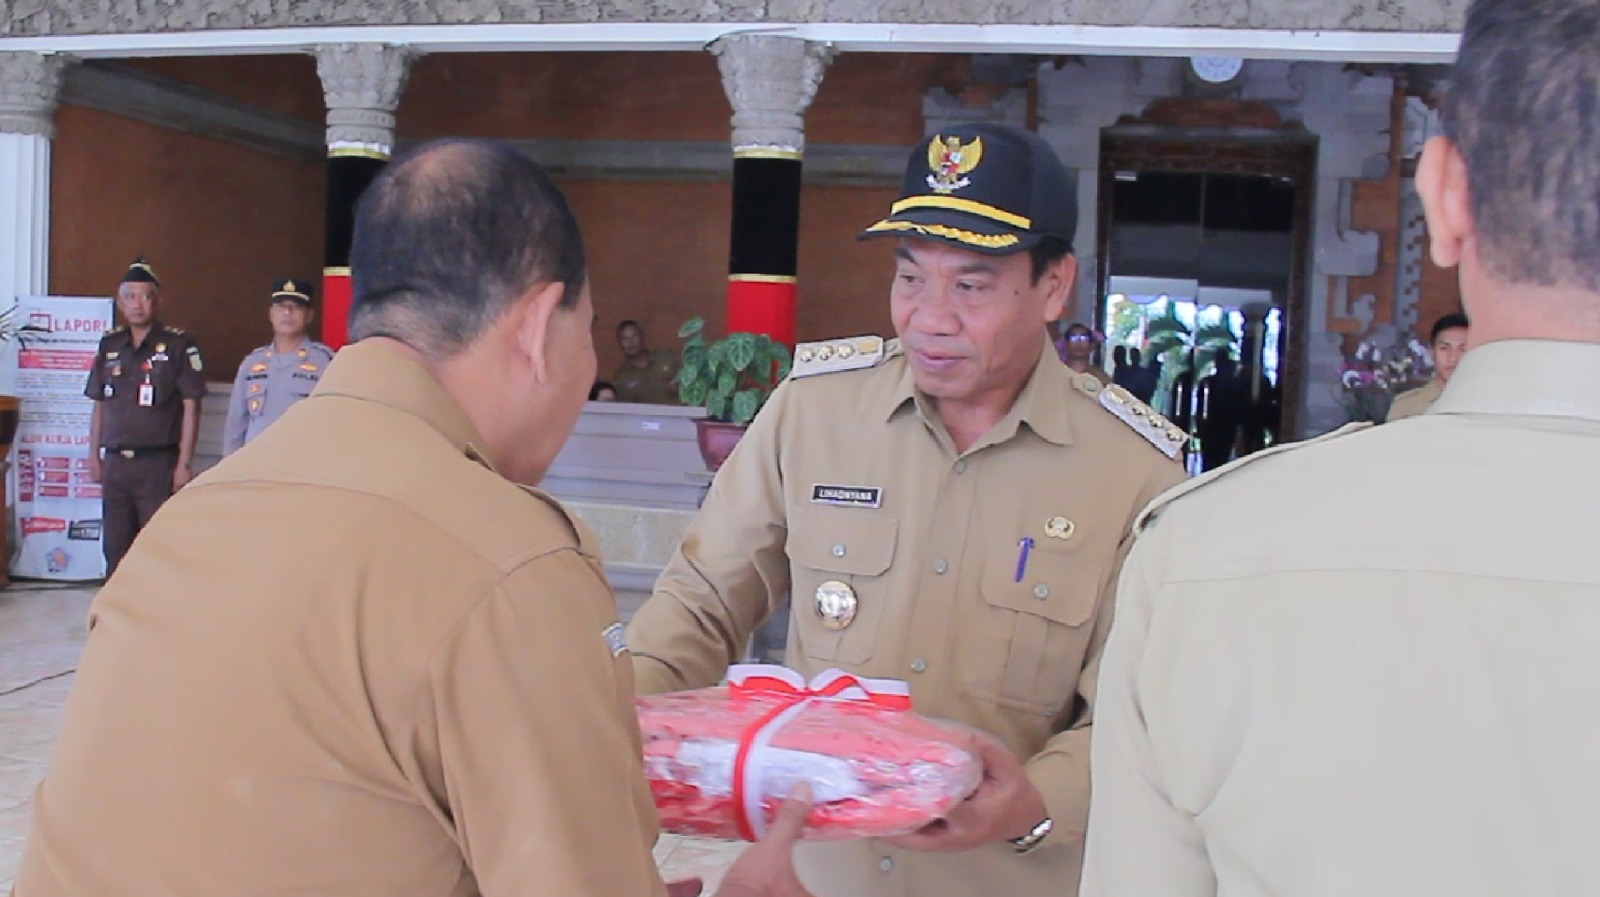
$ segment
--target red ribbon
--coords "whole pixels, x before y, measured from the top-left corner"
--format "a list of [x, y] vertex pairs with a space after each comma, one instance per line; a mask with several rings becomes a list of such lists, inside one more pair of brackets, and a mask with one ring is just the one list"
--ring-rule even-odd
[[[817, 700], [837, 700], [868, 703], [893, 711], [911, 710], [910, 696], [903, 683], [893, 680], [864, 680], [837, 670], [823, 671], [808, 684], [797, 686], [786, 677], [753, 671], [752, 666], [742, 665], [730, 670], [728, 687], [731, 694], [741, 697], [777, 695], [783, 698], [741, 733], [732, 770], [732, 801], [735, 809], [737, 830], [745, 840], [754, 841], [758, 839], [747, 805], [747, 768], [754, 743], [775, 722], [780, 730], [792, 715], [785, 717], [798, 706]], [[791, 670], [783, 669], [785, 673], [798, 678]]]

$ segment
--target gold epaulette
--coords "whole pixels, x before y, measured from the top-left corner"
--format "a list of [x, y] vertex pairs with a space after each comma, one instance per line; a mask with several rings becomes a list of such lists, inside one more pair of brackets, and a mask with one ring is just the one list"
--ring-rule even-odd
[[126, 329], [125, 326], [118, 325], [104, 332], [102, 337], [107, 337], [115, 335], [122, 332]]
[[817, 342], [797, 344], [790, 375], [791, 379], [835, 372], [871, 368], [894, 354], [898, 346], [898, 340], [887, 341], [877, 336], [860, 336]]
[[1153, 521], [1160, 511], [1178, 499], [1244, 467], [1270, 457], [1351, 434], [1372, 427], [1371, 422], [1356, 422], [1344, 426], [1321, 436], [1301, 441], [1281, 443], [1235, 460], [1223, 466], [1190, 479], [1171, 488], [1156, 498], [1136, 517], [1133, 528], [1135, 533], [1141, 532]]
[[1170, 459], [1179, 457], [1188, 438], [1188, 434], [1119, 385], [1105, 385], [1090, 373], [1077, 374], [1073, 383], [1082, 392], [1096, 399], [1100, 406], [1110, 412]]

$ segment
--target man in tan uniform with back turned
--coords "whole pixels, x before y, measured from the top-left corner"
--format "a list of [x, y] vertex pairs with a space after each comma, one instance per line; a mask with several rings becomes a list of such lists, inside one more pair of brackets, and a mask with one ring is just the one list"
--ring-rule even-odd
[[1036, 134], [975, 124], [948, 130], [912, 153], [900, 201], [866, 235], [898, 238], [890, 309], [899, 341], [863, 337], [799, 346], [791, 379], [777, 390], [718, 474], [692, 528], [629, 629], [639, 687], [649, 693], [715, 683], [765, 618], [792, 601], [787, 663], [809, 675], [827, 668], [909, 681], [917, 711], [975, 726], [987, 770], [984, 785], [946, 819], [904, 840], [801, 846], [797, 858], [802, 880], [821, 897], [979, 897], [1059, 897], [1075, 890], [1087, 797], [1087, 751], [1097, 656], [1110, 619], [1108, 597], [1133, 517], [1149, 500], [1184, 476], [1174, 460], [1183, 436], [1129, 395], [1061, 365], [1044, 327], [1063, 313], [1077, 270], [1070, 248], [1077, 208], [1071, 176]]
[[1093, 796], [1082, 894], [1097, 897], [1508, 897], [1600, 895], [1600, 805], [1596, 789], [1600, 723], [1600, 557], [1593, 546], [1600, 505], [1600, 253], [1600, 0], [1474, 0], [1442, 116], [1444, 135], [1428, 143], [1417, 176], [1435, 262], [1458, 268], [1472, 345], [1436, 403], [1421, 416], [1254, 456], [1165, 497], [1149, 514], [1127, 563], [1102, 668], [1093, 750]]
[[[537, 482], [575, 424], [596, 369], [584, 252], [577, 225], [555, 185], [528, 159], [502, 143], [457, 141], [428, 145], [391, 164], [362, 196], [354, 232], [352, 344], [336, 356], [314, 394], [167, 504], [93, 604], [88, 638], [48, 777], [37, 793], [15, 893], [20, 897], [207, 897], [280, 894], [325, 897], [629, 897], [667, 894], [650, 855], [658, 825], [641, 767], [631, 665], [590, 534], [551, 497], [515, 484]], [[721, 895], [799, 895], [787, 850], [799, 828], [791, 805], [780, 836], [749, 850], [729, 874]]]

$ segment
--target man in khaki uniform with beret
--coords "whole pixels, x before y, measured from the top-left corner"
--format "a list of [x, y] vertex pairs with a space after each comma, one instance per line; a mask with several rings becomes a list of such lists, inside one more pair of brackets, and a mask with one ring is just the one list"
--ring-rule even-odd
[[1491, 897], [1600, 894], [1600, 807], [1595, 787], [1600, 728], [1600, 558], [1594, 547], [1600, 449], [1600, 291], [1600, 121], [1600, 3], [1595, 0], [1474, 0], [1442, 115], [1444, 135], [1427, 144], [1417, 175], [1435, 262], [1458, 267], [1472, 346], [1427, 414], [1379, 427], [1355, 426], [1318, 442], [1261, 453], [1166, 497], [1148, 513], [1126, 566], [1102, 668], [1093, 749], [1093, 799], [1082, 893], [1094, 897]]
[[1174, 459], [1183, 435], [1123, 391], [1064, 367], [1049, 340], [1045, 324], [1061, 316], [1077, 275], [1070, 247], [1076, 208], [1072, 177], [1037, 135], [999, 126], [973, 125], [949, 129], [916, 149], [908, 165], [902, 199], [865, 236], [897, 238], [897, 265], [889, 303], [899, 340], [863, 337], [800, 346], [791, 376], [773, 395], [713, 482], [701, 511], [628, 632], [640, 690], [654, 692], [711, 685], [740, 654], [748, 637], [788, 599], [792, 607], [786, 663], [809, 675], [827, 668], [909, 681], [915, 710], [975, 727], [987, 779], [974, 795], [942, 821], [904, 839], [801, 846], [797, 860], [802, 880], [821, 897], [1063, 895], [1075, 890], [1088, 792], [1087, 752], [1098, 654], [1110, 619], [1107, 601], [1133, 517], [1149, 500], [1184, 477]]
[[[535, 164], [503, 143], [454, 141], [426, 146], [391, 164], [368, 188], [358, 208], [352, 255], [356, 281], [350, 345], [329, 367], [315, 393], [168, 503], [93, 604], [87, 641], [47, 779], [39, 788], [14, 893], [19, 897], [207, 897], [230, 894], [336, 897], [466, 897], [477, 894], [624, 897], [668, 894], [650, 855], [658, 824], [641, 765], [631, 662], [591, 534], [553, 498], [517, 483], [537, 483], [579, 417], [596, 365], [582, 236], [559, 191]], [[724, 881], [724, 897], [800, 896], [788, 857], [805, 805], [791, 802], [771, 839], [746, 853]]]

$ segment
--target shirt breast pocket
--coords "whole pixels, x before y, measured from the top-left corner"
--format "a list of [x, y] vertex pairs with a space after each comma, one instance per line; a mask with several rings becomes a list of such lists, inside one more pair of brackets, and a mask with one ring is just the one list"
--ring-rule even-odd
[[[807, 508], [792, 516], [787, 548], [791, 563], [791, 589], [792, 623], [801, 649], [808, 658], [857, 667], [872, 658], [889, 597], [886, 579], [896, 554], [898, 519], [862, 510], [838, 508]], [[832, 597], [827, 618], [819, 607], [818, 594], [825, 587]], [[849, 597], [841, 603], [837, 598], [842, 588]]]
[[1089, 643], [1101, 588], [1102, 569], [1074, 552], [1054, 551], [1036, 546], [1030, 550], [1021, 580], [1017, 580], [1015, 556], [996, 555], [987, 561], [981, 581], [982, 607], [962, 636], [968, 642], [965, 660], [967, 689], [972, 696], [1014, 709], [1045, 715], [1056, 715], [1073, 700]]

